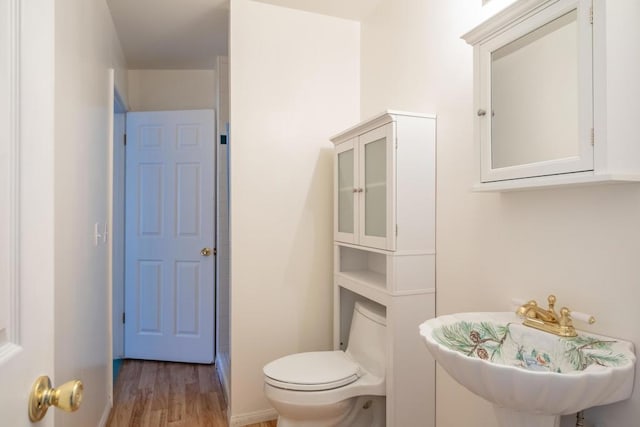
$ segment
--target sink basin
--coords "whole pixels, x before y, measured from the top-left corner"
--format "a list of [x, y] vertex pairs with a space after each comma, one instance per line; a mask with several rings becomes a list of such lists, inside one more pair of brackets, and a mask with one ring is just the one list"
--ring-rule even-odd
[[578, 331], [578, 337], [563, 338], [522, 325], [520, 319], [510, 311], [489, 313], [461, 313], [433, 318], [420, 325], [420, 332], [429, 350], [440, 365], [459, 383], [474, 393], [493, 403], [501, 426], [559, 426], [560, 415], [572, 414], [590, 407], [612, 403], [629, 398], [633, 390], [635, 357], [633, 344], [622, 340]]

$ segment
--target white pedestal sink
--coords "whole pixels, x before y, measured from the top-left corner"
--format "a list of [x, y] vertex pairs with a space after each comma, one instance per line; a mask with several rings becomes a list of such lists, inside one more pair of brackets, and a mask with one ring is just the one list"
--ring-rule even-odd
[[580, 332], [576, 338], [564, 338], [524, 326], [515, 314], [507, 312], [492, 313], [463, 313], [438, 317], [424, 322], [419, 329], [429, 350], [440, 365], [459, 383], [474, 393], [493, 403], [499, 425], [503, 427], [560, 427], [560, 416], [575, 413], [588, 408], [628, 399], [633, 390], [635, 357], [633, 344], [619, 339]]
[[518, 411], [513, 410], [494, 405], [494, 411], [497, 419], [500, 426], [504, 427], [508, 426], [513, 427], [560, 427], [560, 416], [531, 414], [526, 412]]

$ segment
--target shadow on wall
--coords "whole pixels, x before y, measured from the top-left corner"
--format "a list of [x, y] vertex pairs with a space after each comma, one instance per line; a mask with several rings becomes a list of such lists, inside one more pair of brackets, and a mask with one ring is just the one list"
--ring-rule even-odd
[[[333, 148], [319, 149], [316, 163], [308, 182], [308, 195], [297, 217], [298, 223], [291, 245], [289, 260], [284, 273], [285, 281], [282, 285], [291, 297], [290, 303], [298, 305], [307, 313], [298, 329], [298, 351], [328, 350], [332, 348], [333, 302], [332, 280], [333, 270]], [[317, 330], [316, 334], [309, 334], [308, 330]], [[318, 340], [317, 336], [325, 336], [324, 340]], [[310, 272], [300, 276], [300, 271]], [[301, 270], [300, 265], [305, 265]]]

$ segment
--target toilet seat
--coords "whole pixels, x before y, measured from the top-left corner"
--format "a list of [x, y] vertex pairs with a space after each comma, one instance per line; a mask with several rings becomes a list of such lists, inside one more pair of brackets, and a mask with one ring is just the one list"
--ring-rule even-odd
[[345, 353], [341, 351], [322, 351], [293, 354], [278, 359], [266, 365], [263, 370], [266, 383], [275, 387], [283, 389], [301, 391], [318, 391], [334, 389], [353, 383], [361, 376], [360, 366], [356, 363]]

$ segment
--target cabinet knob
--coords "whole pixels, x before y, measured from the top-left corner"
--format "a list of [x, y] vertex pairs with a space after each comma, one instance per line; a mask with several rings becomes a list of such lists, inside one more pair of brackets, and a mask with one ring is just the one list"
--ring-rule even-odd
[[482, 109], [480, 109], [477, 111], [477, 115], [478, 117], [482, 117], [486, 115], [486, 110]]

